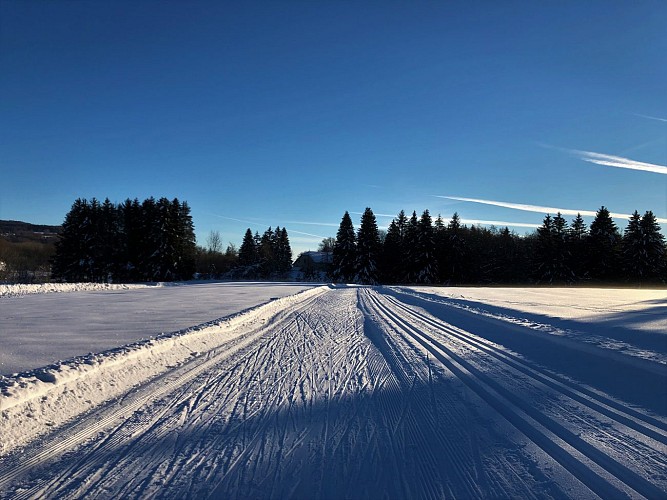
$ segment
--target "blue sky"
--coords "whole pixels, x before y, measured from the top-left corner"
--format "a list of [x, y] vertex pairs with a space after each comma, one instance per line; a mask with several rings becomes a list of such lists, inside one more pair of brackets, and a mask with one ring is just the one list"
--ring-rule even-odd
[[667, 219], [667, 1], [468, 2], [338, 2], [14, 1], [0, 0], [0, 218], [59, 225], [76, 198], [178, 197], [190, 203], [200, 244], [212, 229], [220, 232], [224, 242], [239, 243], [246, 226], [261, 232], [268, 226], [287, 226], [294, 252], [315, 248], [322, 237], [334, 236], [344, 210], [350, 211], [356, 226], [366, 205], [372, 207], [382, 227], [401, 209], [451, 217], [455, 210], [465, 220], [510, 223], [520, 235], [543, 220], [542, 208], [594, 211], [603, 204], [620, 216], [647, 209]]

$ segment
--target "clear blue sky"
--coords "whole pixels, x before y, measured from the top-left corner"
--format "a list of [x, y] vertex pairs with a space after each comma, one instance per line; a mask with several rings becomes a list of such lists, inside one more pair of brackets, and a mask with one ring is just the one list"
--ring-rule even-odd
[[[239, 243], [246, 226], [261, 232], [269, 226], [287, 226], [295, 253], [317, 246], [322, 237], [334, 235], [344, 210], [351, 211], [356, 227], [367, 205], [378, 215], [425, 209], [448, 218], [457, 210], [462, 219], [540, 224], [539, 206], [593, 211], [603, 204], [616, 214], [650, 210], [667, 219], [667, 6], [666, 1], [429, 2], [273, 1], [269, 2], [107, 1], [0, 1], [0, 218], [59, 225], [75, 198], [177, 197], [190, 203], [200, 244], [212, 229], [220, 231], [224, 242]], [[536, 212], [498, 206], [497, 201], [538, 207]], [[441, 197], [477, 199], [487, 204]], [[378, 216], [381, 227], [391, 219]], [[531, 229], [513, 226], [519, 234]]]

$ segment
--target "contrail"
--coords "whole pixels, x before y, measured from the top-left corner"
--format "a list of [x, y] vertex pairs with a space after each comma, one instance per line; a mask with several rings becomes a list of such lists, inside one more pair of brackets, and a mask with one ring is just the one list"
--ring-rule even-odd
[[[386, 217], [393, 218], [397, 217], [397, 214], [393, 215], [389, 214], [385, 214], [377, 213], [374, 212], [374, 216], [379, 217]], [[348, 212], [352, 215], [363, 215], [363, 213], [361, 212]]]
[[333, 223], [310, 222], [304, 221], [286, 221], [285, 224], [306, 225], [310, 225], [328, 227], [339, 227], [339, 224]]
[[648, 119], [653, 120], [664, 122], [667, 122], [667, 119], [665, 118], [656, 117], [647, 115], [640, 114], [636, 114], [635, 112], [635, 116], [636, 116]]
[[[516, 203], [471, 198], [433, 195], [439, 198], [476, 203], [524, 211], [546, 214], [555, 214], [559, 212], [563, 215], [571, 215], [575, 216], [580, 213], [583, 216], [588, 216], [595, 217], [597, 213], [596, 211], [573, 209], [551, 207]], [[617, 213], [610, 213], [610, 217], [622, 219], [629, 219], [632, 215]], [[657, 222], [662, 223], [667, 223], [667, 219], [661, 218], [656, 218]]]
[[[266, 225], [266, 222], [244, 220], [231, 217], [224, 216], [217, 214], [210, 214], [217, 217], [228, 220], [239, 222], [244, 224], [248, 224], [251, 226], [257, 226]], [[289, 229], [289, 233], [299, 234], [323, 239], [327, 237], [305, 232], [298, 231], [293, 229]]]
[[573, 153], [577, 154], [584, 161], [600, 165], [621, 168], [644, 171], [667, 175], [667, 166], [660, 165], [638, 161], [622, 157], [599, 153], [577, 150], [569, 150]]

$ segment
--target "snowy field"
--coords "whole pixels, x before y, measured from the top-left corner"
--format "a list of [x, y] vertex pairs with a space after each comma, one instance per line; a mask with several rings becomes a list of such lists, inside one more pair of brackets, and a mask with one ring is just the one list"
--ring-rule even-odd
[[[223, 285], [209, 285], [78, 292], [0, 298], [1, 316], [30, 318], [31, 330], [56, 330], [48, 313], [76, 309], [74, 324], [95, 325], [101, 316], [114, 316], [116, 328], [103, 327], [111, 350], [83, 345], [78, 358], [0, 379], [0, 498], [185, 498], [667, 498], [667, 391], [666, 292], [640, 290], [383, 287], [313, 287], [303, 290], [244, 284], [231, 293], [239, 302], [227, 308], [209, 294], [227, 296]], [[133, 323], [154, 325], [130, 337], [114, 337]], [[177, 326], [156, 326], [162, 314], [183, 322]], [[61, 298], [58, 306], [43, 301], [49, 296]], [[160, 332], [173, 332], [148, 340], [133, 342]]]
[[293, 294], [312, 286], [293, 283], [239, 283], [190, 282], [150, 285], [58, 284], [32, 285], [0, 285], [0, 376], [37, 368], [76, 356], [99, 352], [141, 340], [203, 324], [261, 304], [274, 298]]

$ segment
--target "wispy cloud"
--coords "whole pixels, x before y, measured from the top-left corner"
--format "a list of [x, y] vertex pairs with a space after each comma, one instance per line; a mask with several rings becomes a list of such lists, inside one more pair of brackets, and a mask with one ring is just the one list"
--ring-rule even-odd
[[[624, 157], [588, 151], [573, 149], [563, 148], [543, 143], [537, 143], [540, 147], [562, 151], [578, 156], [581, 160], [599, 165], [606, 166], [651, 172], [667, 175], [667, 166], [639, 161]], [[638, 147], [631, 149], [638, 149], [662, 140], [661, 139], [643, 144]], [[657, 118], [653, 118], [662, 121], [663, 119]]]
[[604, 166], [609, 166], [613, 167], [644, 171], [667, 175], [667, 166], [660, 165], [642, 162], [623, 157], [599, 153], [587, 151], [575, 150], [569, 150], [573, 153], [579, 156], [584, 161]]
[[286, 221], [285, 224], [304, 225], [309, 225], [327, 227], [339, 227], [339, 224], [333, 223], [312, 222], [306, 221]]
[[[563, 215], [570, 215], [575, 216], [579, 214], [592, 217], [596, 216], [596, 211], [577, 209], [573, 209], [552, 207], [517, 203], [461, 197], [435, 195], [436, 197], [441, 198], [460, 201], [476, 203], [506, 208], [530, 212], [545, 214], [555, 214], [559, 212]], [[611, 217], [621, 219], [626, 219], [630, 218], [630, 214], [614, 213], [610, 213]], [[667, 219], [661, 218], [657, 218], [658, 223], [667, 223]]]
[[[265, 226], [268, 223], [264, 222], [255, 220], [253, 221], [235, 218], [221, 215], [217, 214], [211, 214], [216, 217], [245, 224], [248, 224], [249, 227]], [[298, 234], [311, 237], [322, 239], [326, 238], [326, 236], [319, 235], [306, 232], [303, 232], [288, 228], [288, 233], [293, 234]], [[301, 224], [305, 224], [302, 221]]]
[[[384, 217], [393, 218], [397, 216], [397, 214], [391, 215], [392, 214], [388, 214], [376, 213], [374, 211], [374, 215], [377, 217]], [[349, 212], [350, 214], [355, 215], [363, 215], [363, 213], [361, 212]]]
[[650, 115], [638, 114], [635, 113], [635, 117], [636, 116], [648, 119], [653, 120], [664, 122], [667, 122], [667, 118], [663, 118], [651, 116]]

